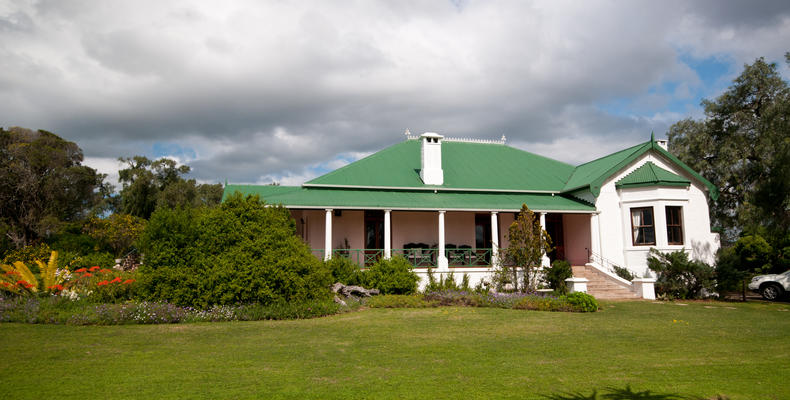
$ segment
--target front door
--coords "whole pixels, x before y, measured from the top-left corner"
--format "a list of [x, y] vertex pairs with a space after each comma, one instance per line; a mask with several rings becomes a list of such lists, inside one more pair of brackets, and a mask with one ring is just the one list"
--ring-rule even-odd
[[369, 265], [374, 263], [383, 256], [384, 240], [384, 215], [383, 211], [369, 210], [371, 211], [365, 211], [364, 217], [365, 231], [365, 248], [364, 265]]

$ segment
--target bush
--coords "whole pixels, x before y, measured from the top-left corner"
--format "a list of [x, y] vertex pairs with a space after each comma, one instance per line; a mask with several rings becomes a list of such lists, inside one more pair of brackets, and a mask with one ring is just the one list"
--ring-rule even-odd
[[363, 285], [364, 281], [364, 273], [356, 263], [349, 259], [344, 257], [334, 257], [324, 263], [332, 276], [332, 282], [339, 282], [348, 285]]
[[259, 304], [214, 306], [205, 310], [178, 306], [168, 303], [146, 302], [130, 302], [118, 304], [96, 304], [83, 300], [72, 301], [58, 296], [50, 297], [26, 297], [0, 298], [0, 322], [10, 322], [83, 325], [157, 324], [188, 322], [231, 321], [298, 319], [319, 317], [338, 313], [351, 309], [339, 305], [330, 300], [312, 300], [304, 302], [275, 303], [270, 305]]
[[585, 293], [579, 292], [574, 292], [566, 296], [567, 301], [578, 311], [583, 312], [594, 312], [598, 310], [599, 306], [597, 300], [591, 295]]
[[613, 267], [615, 274], [624, 279], [628, 281], [631, 281], [636, 278], [636, 275], [626, 268], [618, 265], [613, 265]]
[[395, 256], [390, 259], [381, 259], [371, 266], [365, 274], [365, 283], [368, 287], [379, 289], [382, 294], [411, 294], [417, 292], [417, 283], [419, 278], [412, 270], [411, 264], [404, 258], [400, 256]]
[[649, 269], [657, 273], [656, 291], [660, 296], [672, 299], [689, 299], [700, 298], [705, 291], [712, 292], [714, 285], [714, 269], [703, 262], [689, 260], [685, 251], [679, 251], [668, 253], [662, 253], [652, 248], [647, 260]]
[[171, 302], [178, 305], [205, 308], [215, 305], [259, 303], [265, 305], [293, 301], [300, 302], [330, 298], [331, 275], [325, 265], [311, 254], [309, 247], [296, 235], [295, 224], [288, 210], [280, 206], [267, 206], [256, 196], [241, 197], [237, 192], [216, 208], [182, 209], [159, 208], [152, 216], [137, 246], [145, 255], [145, 262], [139, 269], [140, 296], [144, 299]]
[[555, 260], [550, 267], [545, 270], [545, 277], [551, 288], [555, 290], [557, 293], [564, 294], [567, 292], [567, 286], [565, 280], [572, 277], [573, 273], [570, 263], [564, 260]]
[[36, 261], [44, 261], [48, 260], [51, 254], [52, 250], [47, 244], [43, 243], [42, 244], [26, 246], [7, 252], [1, 263], [9, 265], [17, 261], [23, 263], [29, 267], [32, 273], [37, 274], [39, 271]]

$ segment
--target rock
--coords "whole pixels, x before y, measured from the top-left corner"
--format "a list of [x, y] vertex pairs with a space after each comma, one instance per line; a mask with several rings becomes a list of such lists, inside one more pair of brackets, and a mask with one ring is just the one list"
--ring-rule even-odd
[[380, 294], [380, 291], [377, 289], [367, 289], [363, 287], [351, 285], [347, 286], [342, 284], [338, 282], [332, 286], [332, 291], [345, 297], [369, 297]]
[[341, 299], [336, 295], [334, 297], [334, 302], [343, 306], [345, 306], [347, 305], [345, 301]]

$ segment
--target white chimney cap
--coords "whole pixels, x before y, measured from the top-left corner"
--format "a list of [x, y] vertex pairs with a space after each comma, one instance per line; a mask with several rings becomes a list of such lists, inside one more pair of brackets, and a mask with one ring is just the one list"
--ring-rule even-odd
[[422, 134], [421, 137], [436, 138], [440, 139], [444, 138], [444, 136], [434, 132], [426, 132]]

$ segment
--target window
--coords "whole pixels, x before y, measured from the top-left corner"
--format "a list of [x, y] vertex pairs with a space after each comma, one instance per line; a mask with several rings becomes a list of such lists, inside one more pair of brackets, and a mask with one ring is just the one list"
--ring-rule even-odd
[[656, 245], [653, 212], [653, 207], [644, 207], [642, 208], [632, 208], [631, 211], [632, 233], [633, 245]]
[[682, 207], [678, 206], [667, 206], [665, 210], [666, 212], [667, 238], [668, 244], [673, 245], [683, 245], [682, 213]]

